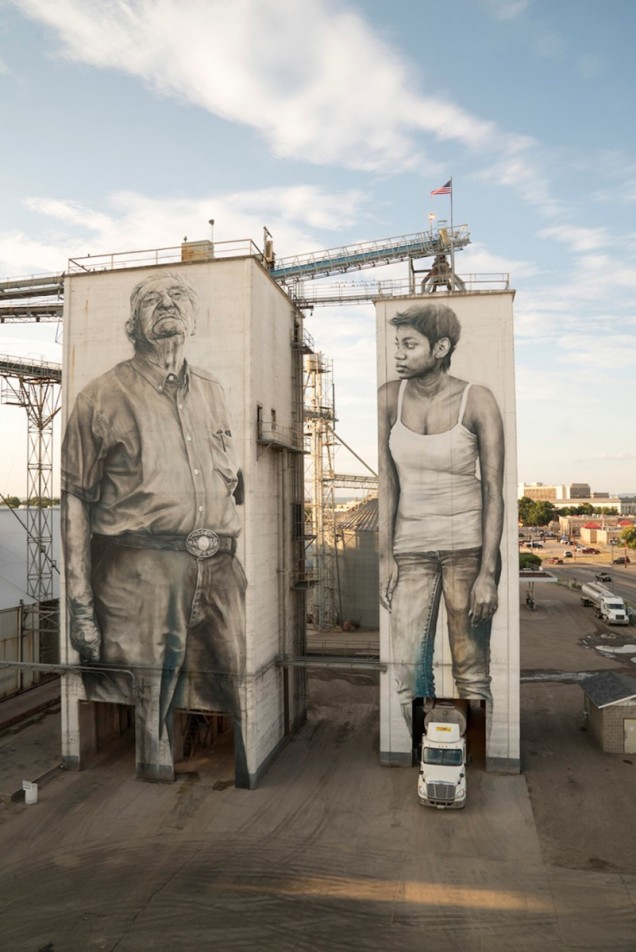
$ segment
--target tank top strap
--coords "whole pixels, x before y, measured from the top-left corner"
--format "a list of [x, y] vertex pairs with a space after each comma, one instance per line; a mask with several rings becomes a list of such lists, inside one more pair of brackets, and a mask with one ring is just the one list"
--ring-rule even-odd
[[471, 387], [471, 383], [467, 383], [462, 395], [458, 418], [458, 425], [462, 425], [466, 406], [468, 394]]
[[406, 387], [407, 381], [406, 379], [403, 379], [400, 384], [398, 393], [397, 414], [396, 418], [397, 422], [402, 422], [402, 409], [403, 399]]

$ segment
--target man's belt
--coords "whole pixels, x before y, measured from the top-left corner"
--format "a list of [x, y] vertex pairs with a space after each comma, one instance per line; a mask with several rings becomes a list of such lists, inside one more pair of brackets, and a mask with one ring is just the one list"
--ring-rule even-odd
[[187, 536], [168, 533], [127, 532], [117, 536], [111, 536], [101, 537], [108, 541], [124, 547], [137, 548], [147, 548], [171, 551], [186, 551], [198, 559], [208, 559], [219, 553], [228, 553], [234, 556], [236, 549], [236, 538], [232, 536], [219, 534], [209, 529], [202, 528], [193, 530]]

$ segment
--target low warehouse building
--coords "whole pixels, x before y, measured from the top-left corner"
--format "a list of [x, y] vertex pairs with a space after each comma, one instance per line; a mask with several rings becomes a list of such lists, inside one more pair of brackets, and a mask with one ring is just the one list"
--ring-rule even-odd
[[584, 679], [581, 683], [584, 694], [584, 708], [591, 732], [606, 753], [636, 754], [636, 679], [619, 675], [612, 672], [604, 672]]

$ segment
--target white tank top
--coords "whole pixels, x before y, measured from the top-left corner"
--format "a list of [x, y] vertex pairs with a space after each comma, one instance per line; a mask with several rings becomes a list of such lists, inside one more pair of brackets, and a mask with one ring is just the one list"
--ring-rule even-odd
[[389, 448], [398, 473], [400, 492], [394, 536], [394, 553], [403, 554], [436, 550], [459, 550], [479, 547], [482, 543], [481, 513], [482, 507], [481, 484], [476, 474], [478, 451], [477, 437], [463, 424], [463, 420], [470, 384], [463, 391], [457, 423], [450, 430], [437, 434], [419, 434], [407, 428], [402, 422], [402, 407], [407, 381], [402, 380], [398, 396], [397, 417], [389, 435]]

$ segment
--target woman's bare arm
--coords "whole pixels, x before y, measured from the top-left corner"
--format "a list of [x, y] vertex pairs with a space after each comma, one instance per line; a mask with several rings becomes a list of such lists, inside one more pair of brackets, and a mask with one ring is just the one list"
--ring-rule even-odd
[[379, 541], [380, 573], [380, 600], [382, 605], [390, 611], [392, 598], [398, 579], [398, 570], [393, 551], [395, 524], [399, 499], [399, 482], [397, 472], [389, 448], [389, 439], [391, 428], [396, 419], [397, 397], [400, 382], [392, 382], [381, 386], [379, 393], [378, 407], [379, 419], [379, 476], [380, 484], [383, 488], [382, 502], [380, 506]]
[[497, 609], [498, 602], [496, 577], [504, 519], [503, 485], [505, 446], [502, 417], [494, 397], [489, 389], [480, 386], [471, 388], [465, 420], [466, 425], [476, 433], [478, 440], [482, 498], [482, 555], [480, 572], [473, 587], [470, 610], [473, 624], [477, 625], [491, 617]]

